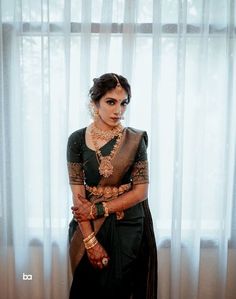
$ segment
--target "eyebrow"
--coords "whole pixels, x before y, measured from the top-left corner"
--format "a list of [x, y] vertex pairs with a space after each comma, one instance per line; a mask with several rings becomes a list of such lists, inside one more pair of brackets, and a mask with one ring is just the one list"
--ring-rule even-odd
[[[106, 100], [109, 100], [107, 99], [112, 100], [119, 101], [121, 100], [117, 99], [111, 97], [107, 97]], [[125, 101], [129, 99], [127, 98], [123, 99], [120, 101]]]

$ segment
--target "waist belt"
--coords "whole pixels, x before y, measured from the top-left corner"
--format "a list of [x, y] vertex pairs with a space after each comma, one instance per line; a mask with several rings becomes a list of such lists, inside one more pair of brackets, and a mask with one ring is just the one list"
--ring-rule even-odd
[[[91, 186], [85, 185], [86, 190], [90, 192], [90, 194], [91, 194], [98, 197], [98, 202], [99, 200], [99, 198], [102, 197], [102, 201], [108, 201], [113, 199], [117, 197], [122, 194], [131, 189], [131, 183], [127, 183], [129, 184], [125, 184], [118, 186], [120, 187], [106, 186]], [[119, 211], [121, 212], [116, 212], [116, 216], [117, 220], [119, 220], [123, 219], [124, 215], [124, 211]]]
[[127, 183], [129, 184], [125, 184], [118, 186], [120, 187], [106, 186], [91, 186], [85, 185], [86, 190], [90, 192], [92, 194], [99, 197], [103, 197], [107, 199], [115, 197], [117, 197], [127, 191], [130, 190], [131, 186], [131, 183]]

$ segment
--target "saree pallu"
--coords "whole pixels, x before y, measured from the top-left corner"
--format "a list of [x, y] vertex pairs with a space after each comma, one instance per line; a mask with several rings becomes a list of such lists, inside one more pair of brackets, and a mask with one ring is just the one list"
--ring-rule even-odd
[[[83, 243], [83, 237], [77, 224], [74, 220], [71, 221], [69, 229], [70, 247], [70, 255], [73, 274], [73, 280], [70, 293], [70, 298], [88, 299], [92, 298], [117, 299], [157, 299], [157, 254], [152, 221], [147, 199], [145, 201], [134, 206], [124, 211], [124, 219], [117, 220], [116, 214], [112, 214], [105, 218], [101, 218], [91, 222], [98, 240], [107, 252], [110, 258], [109, 265], [101, 270], [93, 268], [86, 255]], [[141, 142], [146, 145], [146, 136], [144, 132], [138, 131], [127, 127], [122, 138], [122, 142], [118, 152], [112, 161], [114, 169], [113, 175], [108, 178], [102, 178], [97, 175], [97, 180], [89, 177], [91, 168], [96, 169], [98, 174], [98, 163], [92, 152], [86, 147], [85, 140], [85, 130], [77, 131], [77, 135], [71, 144], [75, 144], [74, 140], [78, 140], [80, 152], [83, 170], [83, 179], [88, 185], [95, 182], [97, 186], [119, 186], [124, 183], [146, 183], [138, 175], [145, 172], [141, 169], [143, 154], [139, 152]], [[112, 149], [114, 140], [102, 147], [104, 156]], [[86, 197], [92, 201], [97, 200], [90, 192], [86, 191]], [[68, 161], [71, 163], [77, 163], [70, 155]], [[134, 171], [134, 165], [137, 166]]]

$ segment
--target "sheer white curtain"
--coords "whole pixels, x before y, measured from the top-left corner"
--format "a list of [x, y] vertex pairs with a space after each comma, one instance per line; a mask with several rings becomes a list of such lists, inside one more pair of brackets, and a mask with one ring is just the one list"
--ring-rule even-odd
[[0, 139], [1, 143], [0, 164], [1, 179], [0, 222], [0, 272], [1, 298], [67, 298], [70, 281], [70, 273], [67, 250], [67, 227], [70, 220], [71, 195], [68, 185], [65, 157], [67, 137], [73, 131], [90, 122], [88, 110], [88, 91], [93, 78], [105, 72], [116, 72], [127, 77], [132, 85], [132, 99], [124, 124], [146, 130], [149, 135], [150, 185], [149, 200], [152, 211], [158, 245], [159, 277], [159, 299], [235, 299], [236, 293], [236, 181], [235, 177], [236, 105], [236, 55], [235, 23], [236, 11], [236, 0], [112, 0], [40, 0], [2, 0], [0, 10], [0, 70], [1, 124]]

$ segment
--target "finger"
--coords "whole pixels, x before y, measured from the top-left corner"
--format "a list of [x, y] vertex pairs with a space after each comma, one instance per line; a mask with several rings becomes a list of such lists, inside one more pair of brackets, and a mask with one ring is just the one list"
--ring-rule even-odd
[[77, 213], [74, 211], [72, 211], [73, 216], [76, 218], [78, 217]]
[[93, 260], [92, 261], [89, 257], [89, 260], [91, 264], [94, 268], [97, 268], [97, 262]]
[[78, 195], [78, 199], [82, 202], [88, 202], [88, 200], [79, 194]]
[[100, 269], [104, 268], [103, 267], [103, 265], [100, 260], [98, 263], [97, 261], [97, 267]]
[[91, 260], [91, 264], [92, 264], [94, 268], [98, 269], [99, 267], [99, 263], [98, 262], [93, 260], [92, 262]]

